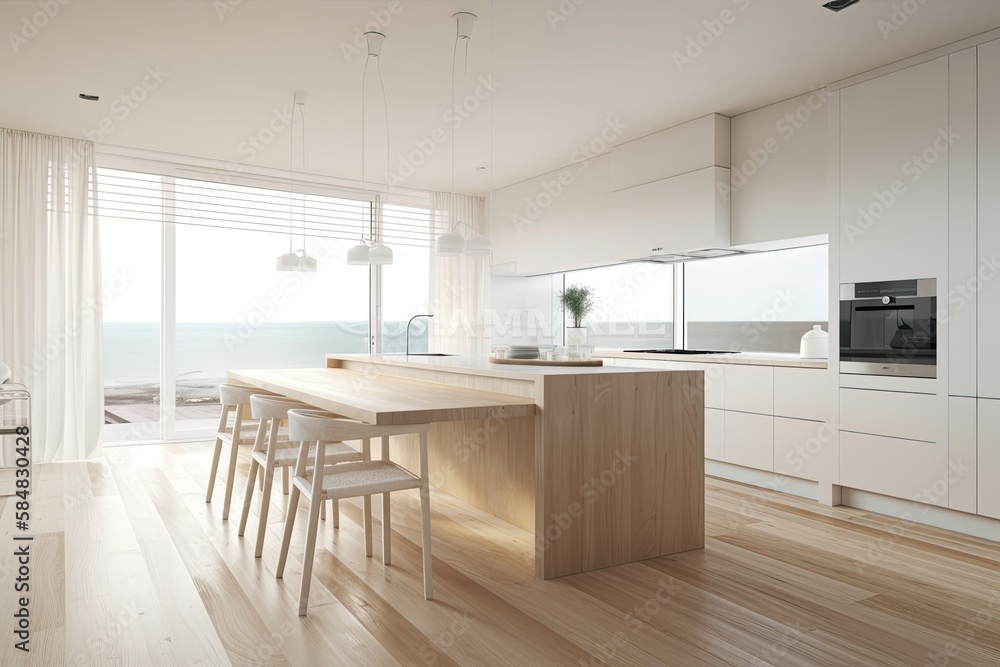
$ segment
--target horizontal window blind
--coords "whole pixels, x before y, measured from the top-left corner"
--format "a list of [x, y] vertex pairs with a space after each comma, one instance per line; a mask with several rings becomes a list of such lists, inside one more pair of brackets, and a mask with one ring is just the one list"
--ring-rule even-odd
[[305, 192], [273, 188], [248, 186], [98, 167], [96, 208], [92, 212], [102, 218], [199, 226], [267, 233], [347, 240], [372, 237], [372, 219], [375, 223], [375, 237], [390, 245], [402, 245], [429, 248], [434, 240], [429, 207], [384, 203], [385, 194], [373, 193], [371, 201]]

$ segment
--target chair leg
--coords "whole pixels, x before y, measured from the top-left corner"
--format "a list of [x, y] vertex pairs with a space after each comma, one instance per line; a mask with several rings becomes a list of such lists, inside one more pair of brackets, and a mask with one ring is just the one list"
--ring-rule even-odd
[[422, 431], [419, 437], [420, 474], [421, 480], [420, 492], [421, 508], [422, 546], [424, 585], [425, 599], [432, 599], [433, 593], [431, 538], [430, 512], [429, 475], [427, 444], [427, 431]]
[[383, 562], [386, 567], [391, 564], [391, 523], [390, 500], [390, 493], [387, 492], [382, 494], [382, 530], [383, 552]]
[[212, 499], [222, 448], [222, 440], [217, 437], [215, 444], [214, 452], [210, 475], [207, 488], [206, 497], [206, 503], [210, 503]]
[[263, 471], [264, 486], [259, 513], [258, 524], [258, 528], [255, 546], [255, 558], [261, 558], [262, 554], [264, 538], [266, 533], [270, 501], [274, 472], [274, 466], [269, 466]]
[[302, 576], [300, 588], [298, 616], [305, 616], [307, 612], [309, 595], [311, 583], [311, 579], [318, 529], [319, 512], [324, 503], [322, 493], [317, 493], [314, 489], [309, 508], [309, 521], [307, 531], [305, 548], [303, 558]]
[[283, 467], [282, 470], [283, 471], [282, 478], [282, 492], [285, 496], [289, 494], [289, 467]]
[[421, 507], [422, 548], [423, 564], [424, 587], [425, 599], [431, 599], [433, 595], [432, 564], [431, 539], [429, 495], [429, 490], [426, 484], [420, 488]]
[[231, 450], [227, 478], [227, 483], [223, 511], [223, 519], [228, 520], [232, 496], [232, 493], [238, 459], [239, 447], [238, 443], [234, 442], [231, 446]]
[[293, 485], [290, 494], [286, 515], [281, 547], [275, 576], [279, 579], [283, 577], [283, 573], [288, 553], [295, 520], [300, 493], [299, 488]]
[[326, 519], [326, 504], [325, 500], [321, 500], [320, 505], [320, 518], [325, 521]]
[[245, 533], [245, 529], [249, 514], [250, 506], [252, 499], [255, 482], [257, 481], [257, 476], [259, 465], [256, 460], [252, 460], [249, 474], [248, 475], [246, 488], [242, 508], [238, 532], [238, 535], [242, 537]]
[[339, 499], [335, 497], [332, 501], [333, 525], [335, 529], [339, 529], [340, 523], [340, 518]]
[[371, 496], [367, 494], [364, 498], [364, 523], [365, 551], [367, 557], [371, 557], [373, 552], [372, 545], [372, 509]]

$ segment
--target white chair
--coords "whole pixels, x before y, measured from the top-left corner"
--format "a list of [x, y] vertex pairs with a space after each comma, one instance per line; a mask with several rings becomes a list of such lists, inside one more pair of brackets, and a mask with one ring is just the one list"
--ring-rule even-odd
[[[219, 384], [221, 408], [220, 420], [217, 432], [213, 457], [206, 495], [206, 503], [211, 503], [222, 450], [224, 443], [230, 445], [230, 456], [228, 469], [226, 490], [222, 516], [224, 520], [228, 519], [237, 464], [239, 445], [252, 445], [256, 440], [259, 424], [254, 420], [244, 420], [244, 413], [250, 409], [250, 399], [253, 394], [271, 394], [258, 388], [227, 383]], [[229, 422], [231, 413], [234, 421]]]
[[[327, 498], [339, 499], [364, 496], [364, 527], [366, 556], [372, 556], [372, 531], [371, 494], [382, 494], [383, 561], [385, 566], [391, 565], [390, 492], [416, 488], [420, 490], [421, 510], [424, 593], [426, 600], [433, 596], [427, 444], [430, 424], [379, 426], [352, 421], [318, 411], [293, 410], [288, 413], [290, 440], [300, 442], [276, 575], [281, 579], [287, 558], [300, 492], [309, 502], [309, 523], [307, 528], [298, 611], [300, 616], [306, 614], [318, 528], [319, 512], [322, 502]], [[416, 475], [389, 460], [389, 436], [419, 434], [420, 475]], [[362, 440], [362, 452], [367, 460], [326, 467], [325, 447], [310, 447], [311, 443], [325, 443], [358, 439]], [[382, 460], [370, 460], [372, 437], [382, 437]], [[313, 479], [306, 476], [309, 455], [313, 456]]]
[[[248, 475], [238, 535], [243, 537], [248, 517], [255, 483], [259, 471], [263, 480], [263, 487], [255, 549], [255, 558], [261, 558], [272, 487], [276, 468], [281, 468], [284, 476], [283, 487], [287, 487], [288, 470], [296, 464], [299, 449], [298, 445], [280, 437], [279, 424], [288, 418], [289, 409], [312, 410], [309, 406], [285, 397], [255, 394], [250, 397], [251, 417], [260, 421], [252, 454], [250, 471]], [[344, 462], [365, 460], [361, 452], [341, 442], [330, 442], [325, 444], [325, 460], [328, 465]], [[339, 502], [334, 498], [333, 516], [335, 529], [339, 527]], [[316, 447], [311, 447], [308, 457], [314, 458]]]

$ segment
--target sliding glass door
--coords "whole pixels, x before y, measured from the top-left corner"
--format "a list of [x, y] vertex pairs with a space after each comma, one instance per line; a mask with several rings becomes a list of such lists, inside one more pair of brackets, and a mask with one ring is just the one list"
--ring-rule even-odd
[[[396, 263], [381, 269], [346, 265], [346, 251], [355, 244], [367, 202], [270, 188], [213, 183], [171, 176], [99, 169], [99, 206], [102, 228], [106, 290], [121, 292], [105, 306], [106, 442], [188, 440], [212, 436], [220, 414], [218, 388], [228, 370], [321, 366], [326, 353], [362, 353], [374, 350], [378, 338], [370, 335], [382, 311], [371, 306], [386, 295], [386, 347], [403, 350], [405, 319], [428, 308], [429, 235], [427, 210], [413, 209], [413, 246], [395, 244]], [[317, 260], [316, 270], [276, 271], [276, 257], [294, 250]]]

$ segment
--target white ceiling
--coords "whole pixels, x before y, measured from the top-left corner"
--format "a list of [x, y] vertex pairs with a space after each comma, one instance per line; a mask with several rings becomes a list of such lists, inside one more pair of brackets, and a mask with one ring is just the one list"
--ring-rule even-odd
[[[68, 2], [16, 52], [9, 39], [41, 5], [17, 0], [0, 3], [0, 23], [6, 36], [0, 50], [0, 126], [77, 137], [110, 121], [115, 128], [102, 140], [109, 144], [288, 169], [290, 132], [282, 131], [251, 159], [245, 140], [268, 126], [275, 109], [290, 108], [293, 91], [307, 91], [307, 171], [356, 180], [361, 178], [361, 83], [364, 55], [346, 58], [342, 50], [381, 13], [387, 38], [381, 60], [387, 90], [390, 139], [388, 160], [393, 171], [421, 140], [436, 149], [402, 185], [446, 191], [451, 188], [450, 124], [443, 117], [449, 106], [455, 11], [479, 14], [470, 47], [468, 81], [491, 74], [497, 90], [457, 131], [457, 190], [479, 194], [568, 164], [576, 149], [599, 135], [607, 118], [624, 123], [623, 142], [711, 112], [736, 115], [823, 85], [1000, 26], [1000, 3], [995, 0], [868, 0], [837, 14], [820, 7], [822, 0], [142, 0]], [[386, 162], [381, 104], [371, 72], [367, 91], [367, 180], [382, 181]], [[141, 83], [148, 66], [168, 74], [133, 110], [114, 100]], [[700, 35], [708, 48], [681, 72], [673, 58]], [[708, 41], [706, 24], [726, 12], [727, 25]], [[97, 103], [76, 99], [81, 91], [102, 96]], [[899, 29], [887, 34], [896, 6]], [[903, 6], [920, 8], [911, 16], [898, 13]]]

